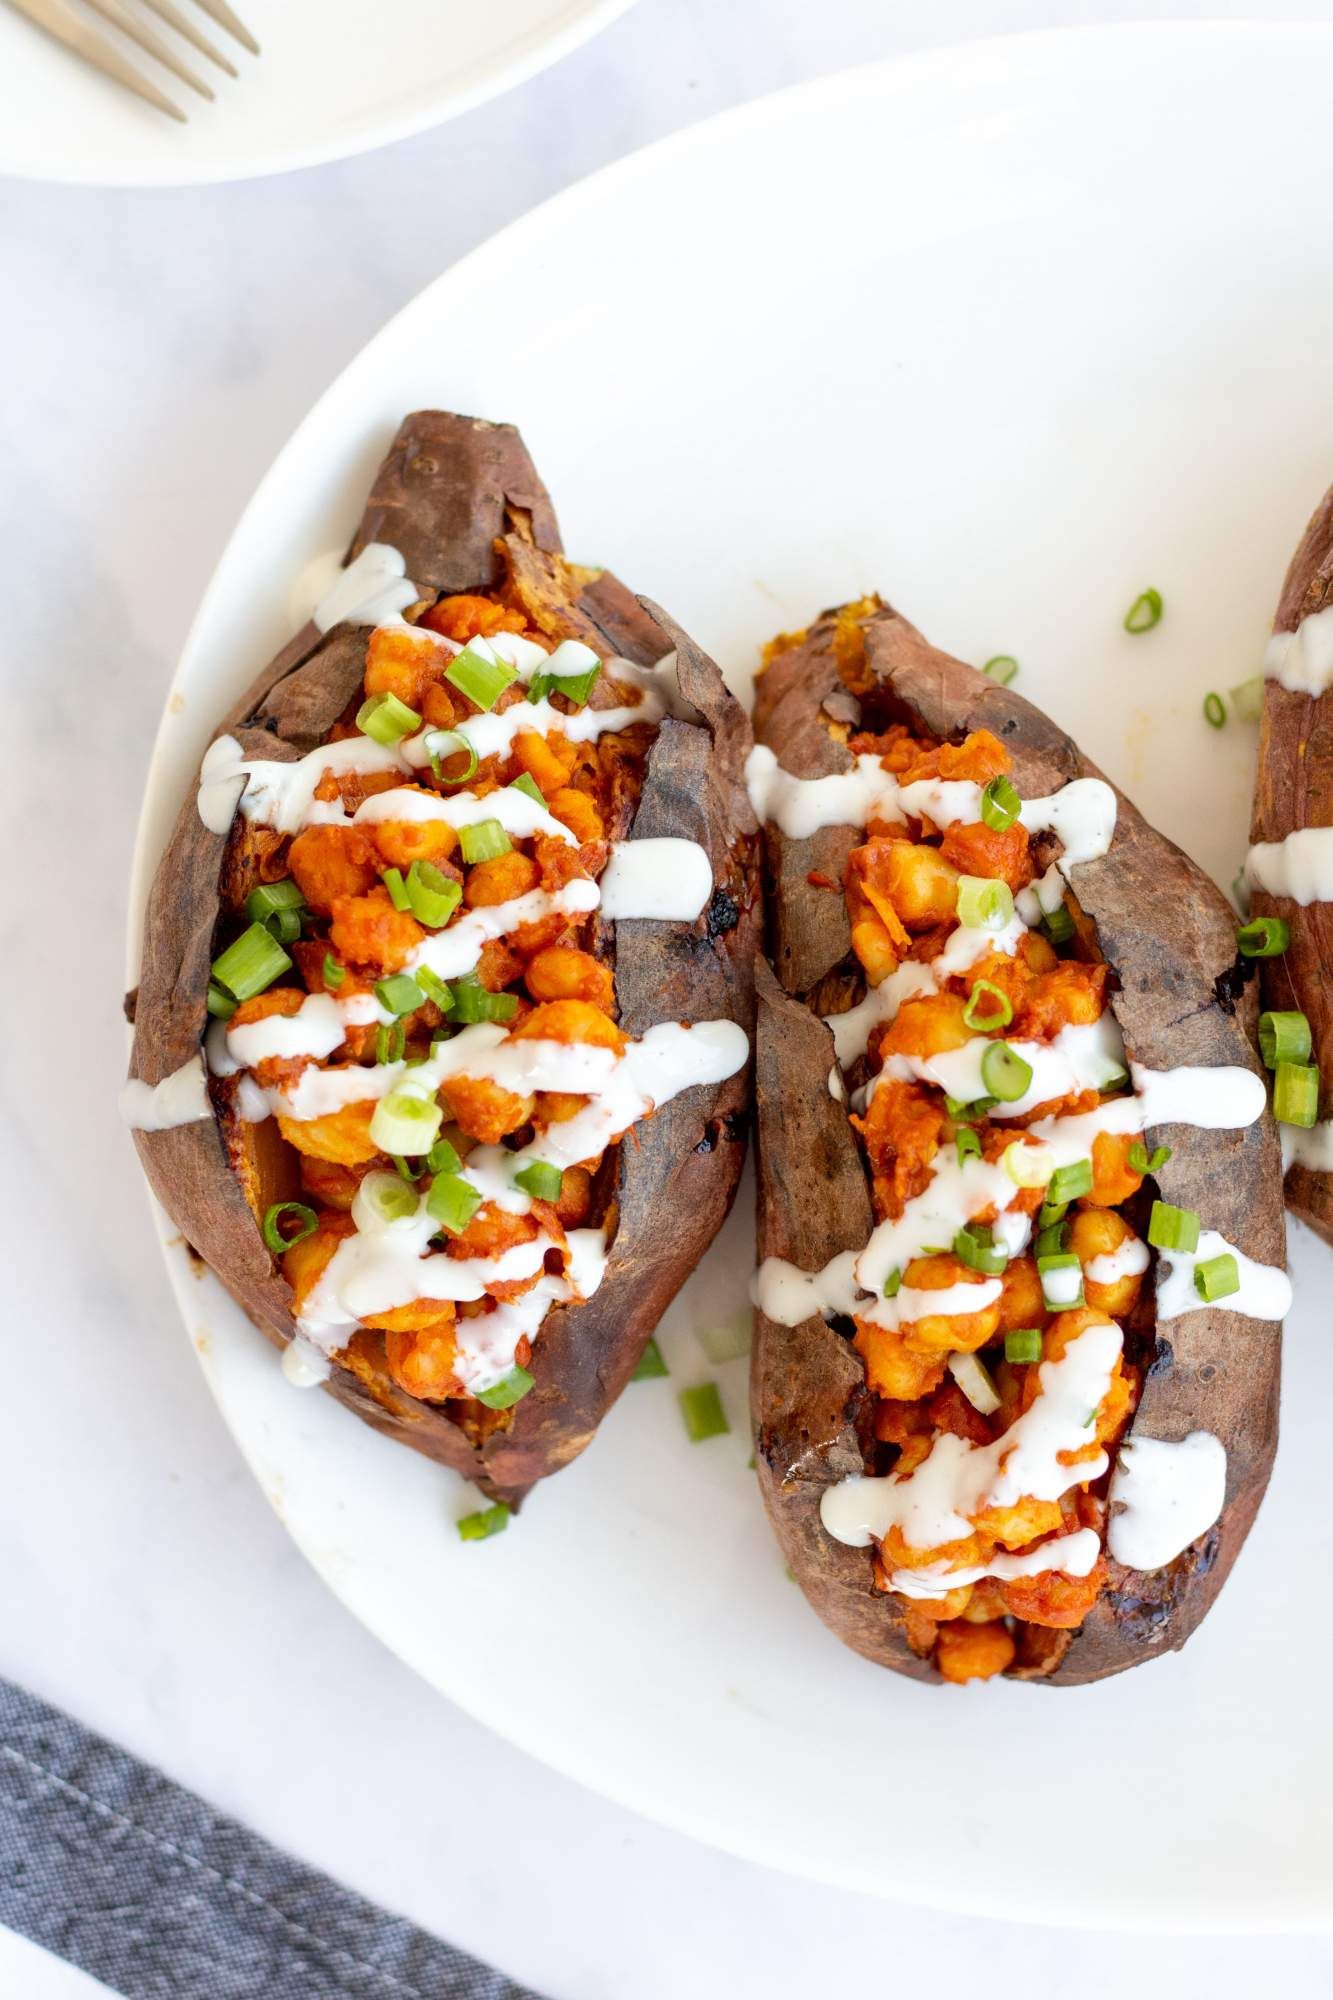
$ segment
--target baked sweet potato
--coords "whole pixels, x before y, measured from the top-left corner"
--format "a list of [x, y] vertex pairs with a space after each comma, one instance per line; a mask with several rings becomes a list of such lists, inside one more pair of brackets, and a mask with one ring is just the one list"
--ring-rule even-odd
[[743, 1162], [758, 904], [756, 832], [743, 781], [749, 726], [714, 666], [664, 614], [607, 573], [566, 562], [547, 494], [514, 428], [429, 411], [406, 418], [376, 480], [338, 588], [227, 715], [174, 829], [148, 908], [127, 1109], [152, 1188], [180, 1230], [285, 1357], [293, 1379], [319, 1379], [357, 1415], [510, 1502], [581, 1452], [634, 1369], [654, 1325], [726, 1216]]
[[1293, 1066], [1275, 1073], [1275, 1110], [1287, 1123], [1286, 1201], [1292, 1211], [1333, 1244], [1333, 912], [1333, 536], [1333, 493], [1330, 489], [1315, 513], [1291, 562], [1279, 600], [1267, 656], [1248, 874], [1252, 917], [1280, 925], [1277, 935], [1256, 935], [1264, 1009], [1304, 1017], [1306, 1028], [1287, 1021], [1282, 1050], [1268, 1050]]
[[915, 1679], [1031, 1678], [1065, 1685], [1098, 1679], [1183, 1644], [1225, 1580], [1263, 1495], [1276, 1445], [1280, 1322], [1287, 1300], [1278, 1148], [1250, 1038], [1256, 1003], [1237, 973], [1234, 917], [1213, 884], [1115, 792], [1063, 732], [1011, 691], [931, 647], [908, 622], [875, 598], [823, 615], [808, 632], [774, 642], [758, 683], [750, 793], [765, 827], [770, 957], [759, 969], [756, 1057], [760, 1253], [751, 1397], [761, 1493], [789, 1566], [814, 1608], [848, 1646]]

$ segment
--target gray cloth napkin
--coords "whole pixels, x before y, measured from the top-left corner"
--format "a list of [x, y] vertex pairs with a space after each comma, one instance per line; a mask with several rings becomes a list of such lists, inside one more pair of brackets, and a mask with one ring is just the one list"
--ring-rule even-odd
[[0, 1679], [0, 1922], [86, 1971], [129, 2000], [538, 2000], [529, 1990], [307, 1867], [47, 1704]]

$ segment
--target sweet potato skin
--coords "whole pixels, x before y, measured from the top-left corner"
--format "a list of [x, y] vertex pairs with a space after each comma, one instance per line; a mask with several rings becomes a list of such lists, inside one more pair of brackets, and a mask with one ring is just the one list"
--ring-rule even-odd
[[[406, 418], [379, 473], [347, 560], [371, 540], [393, 541], [422, 589], [481, 590], [496, 583], [504, 561], [561, 629], [646, 666], [676, 649], [681, 690], [699, 721], [664, 721], [650, 752], [637, 814], [607, 837], [671, 835], [698, 840], [709, 852], [716, 887], [711, 906], [694, 926], [648, 922], [599, 926], [596, 952], [614, 971], [622, 1027], [640, 1035], [655, 1021], [730, 1017], [752, 1028], [753, 960], [760, 930], [756, 830], [743, 782], [750, 727], [713, 663], [660, 611], [604, 572], [568, 572], [554, 563], [561, 547], [549, 498], [515, 429], [466, 417], [429, 411]], [[474, 1442], [443, 1408], [414, 1400], [386, 1377], [334, 1367], [327, 1390], [374, 1427], [473, 1479], [489, 1494], [515, 1504], [532, 1484], [578, 1455], [633, 1372], [651, 1330], [726, 1216], [744, 1160], [749, 1076], [745, 1071], [717, 1087], [687, 1091], [637, 1128], [620, 1150], [616, 1230], [603, 1283], [592, 1301], [548, 1313], [533, 1366], [537, 1384], [504, 1425]], [[300, 1195], [292, 1153], [277, 1142], [272, 1122], [244, 1129], [225, 1113], [160, 1133], [135, 1132], [136, 1147], [159, 1202], [251, 1318], [280, 1347], [292, 1339], [291, 1290], [264, 1245], [245, 1195], [248, 1182], [259, 1204]], [[193, 788], [183, 805], [149, 898], [130, 1074], [155, 1084], [198, 1053], [220, 912], [245, 896], [254, 858], [248, 838], [212, 835], [199, 820]], [[325, 636], [308, 623], [247, 690], [215, 732], [236, 735], [246, 756], [292, 759], [319, 745], [360, 687], [368, 632], [341, 625]]]
[[[1279, 1328], [1211, 1307], [1180, 1317], [1163, 1330], [1130, 1433], [1176, 1440], [1201, 1427], [1218, 1435], [1228, 1454], [1227, 1500], [1220, 1522], [1165, 1569], [1147, 1576], [1113, 1567], [1110, 1587], [1077, 1632], [1029, 1629], [1008, 1675], [1068, 1686], [1097, 1680], [1182, 1645], [1209, 1607], [1243, 1542], [1266, 1486], [1277, 1442]], [[837, 868], [770, 826], [765, 832], [775, 974], [761, 963], [757, 979], [756, 1079], [760, 1257], [782, 1256], [810, 1270], [867, 1240], [871, 1224], [864, 1170], [845, 1111], [825, 1087], [834, 1058], [831, 1036], [804, 997], [816, 986], [826, 1011], [849, 946], [843, 899], [808, 881], [810, 872]], [[1153, 1069], [1193, 1063], [1259, 1067], [1249, 1042], [1257, 1007], [1252, 985], [1233, 1000], [1234, 916], [1215, 886], [1122, 798], [1111, 853], [1077, 871], [1077, 894], [1121, 983], [1110, 1002], [1133, 1058]], [[818, 1504], [826, 1487], [865, 1468], [857, 1422], [868, 1394], [856, 1351], [818, 1316], [788, 1330], [757, 1314], [751, 1386], [760, 1492], [790, 1567], [817, 1612], [843, 1641], [868, 1658], [920, 1680], [940, 1677], [913, 1649], [900, 1605], [872, 1589], [872, 1551], [843, 1547], [822, 1532]], [[1057, 726], [1011, 691], [939, 651], [887, 606], [878, 606], [865, 625], [867, 670], [932, 734], [957, 741], [972, 730], [990, 729], [1014, 756], [1014, 780], [1024, 797], [1046, 795], [1074, 777], [1101, 775]], [[1196, 1210], [1251, 1257], [1282, 1264], [1284, 1237], [1277, 1138], [1266, 1120], [1242, 1132], [1160, 1132], [1176, 1150], [1155, 1181], [1163, 1200]], [[755, 733], [790, 771], [801, 769], [796, 745], [817, 732], [829, 744], [827, 769], [849, 769], [851, 759], [819, 724], [820, 706], [839, 683], [831, 656], [833, 616], [827, 613], [798, 645], [776, 656], [760, 681]]]
[[[1252, 842], [1277, 842], [1300, 828], [1333, 825], [1333, 690], [1317, 697], [1287, 690], [1271, 678], [1265, 682], [1251, 833]], [[1255, 888], [1251, 898], [1254, 915], [1282, 915], [1290, 925], [1290, 946], [1282, 957], [1260, 962], [1260, 982], [1265, 1008], [1304, 1011], [1312, 1028], [1312, 1060], [1321, 1070], [1320, 1120], [1333, 1116], [1333, 904], [1315, 903], [1304, 908]], [[1333, 492], [1330, 488], [1311, 519], [1286, 575], [1273, 624], [1274, 634], [1294, 632], [1301, 622], [1333, 602]], [[1333, 1177], [1294, 1162], [1284, 1178], [1287, 1207], [1333, 1245]]]

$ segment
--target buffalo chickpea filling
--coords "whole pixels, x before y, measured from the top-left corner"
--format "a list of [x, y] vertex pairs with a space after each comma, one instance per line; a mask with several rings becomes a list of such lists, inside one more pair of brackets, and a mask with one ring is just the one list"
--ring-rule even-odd
[[[585, 1299], [599, 1283], [615, 1224], [618, 1139], [681, 1088], [733, 1073], [745, 1061], [745, 1035], [730, 1022], [657, 1026], [636, 1042], [622, 1029], [598, 883], [633, 820], [657, 723], [670, 704], [657, 675], [560, 636], [559, 609], [511, 576], [492, 593], [421, 600], [369, 632], [363, 686], [321, 748], [295, 763], [240, 764], [235, 739], [222, 738], [205, 761], [200, 813], [219, 784], [238, 784], [246, 839], [230, 843], [226, 900], [239, 934], [215, 961], [208, 1054], [214, 1094], [258, 1222], [290, 1285], [300, 1353], [314, 1373], [333, 1358], [377, 1393], [389, 1382], [481, 1431], [501, 1425], [532, 1384], [533, 1347], [550, 1306]], [[616, 915], [663, 915], [639, 875], [641, 908], [619, 906]], [[703, 898], [712, 890], [706, 855], [693, 850]], [[260, 1145], [275, 1127], [286, 1147]]]

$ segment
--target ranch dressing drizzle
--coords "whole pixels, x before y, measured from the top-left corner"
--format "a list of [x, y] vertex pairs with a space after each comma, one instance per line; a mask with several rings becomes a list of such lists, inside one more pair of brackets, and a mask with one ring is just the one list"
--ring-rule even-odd
[[1215, 1308], [1264, 1320], [1281, 1321], [1290, 1309], [1293, 1292], [1286, 1272], [1250, 1259], [1215, 1230], [1202, 1230], [1195, 1252], [1160, 1251], [1157, 1284], [1158, 1319], [1165, 1322], [1191, 1311], [1209, 1308], [1209, 1304], [1197, 1291], [1194, 1275], [1197, 1265], [1224, 1254], [1235, 1258], [1241, 1288], [1212, 1302]]
[[699, 843], [683, 838], [646, 838], [615, 843], [599, 882], [602, 916], [616, 921], [639, 919], [694, 922], [708, 905], [713, 892], [713, 875], [708, 855]]
[[378, 626], [394, 621], [401, 623], [401, 614], [422, 595], [406, 575], [406, 564], [402, 553], [390, 544], [371, 542], [337, 577], [312, 609], [311, 620], [323, 634], [339, 623]]
[[1325, 1120], [1308, 1129], [1285, 1126], [1280, 1128], [1285, 1166], [1299, 1165], [1313, 1171], [1326, 1172], [1333, 1171], [1333, 1120]]
[[1148, 1246], [1135, 1235], [1130, 1235], [1116, 1250], [1093, 1257], [1083, 1267], [1087, 1280], [1095, 1285], [1108, 1286], [1117, 1284], [1127, 1277], [1142, 1275], [1147, 1269], [1150, 1261]]
[[197, 1054], [154, 1086], [136, 1078], [126, 1082], [119, 1094], [119, 1109], [124, 1123], [134, 1130], [162, 1131], [209, 1118], [213, 1115], [202, 1054]]
[[823, 1017], [833, 1036], [838, 1063], [845, 1070], [865, 1053], [875, 1026], [892, 1022], [906, 1001], [941, 989], [948, 978], [961, 974], [992, 952], [1013, 957], [1027, 928], [1017, 915], [998, 930], [958, 925], [950, 934], [939, 954], [931, 961], [907, 959], [878, 985], [869, 989], [864, 999], [843, 1013]]
[[515, 839], [530, 838], [539, 832], [568, 844], [575, 844], [571, 831], [525, 791], [510, 784], [481, 797], [467, 791], [444, 795], [411, 788], [396, 788], [368, 796], [351, 817], [352, 824], [378, 824], [389, 820], [421, 824], [444, 823], [456, 829], [494, 819]]
[[1249, 885], [1291, 900], [1301, 906], [1333, 900], [1333, 827], [1308, 827], [1295, 830], [1280, 841], [1259, 843], [1249, 850], [1245, 866], [1246, 879]]
[[[1127, 1074], [1122, 1037], [1114, 1017], [1108, 1008], [1094, 1024], [1066, 1026], [1049, 1042], [1013, 1040], [1007, 1044], [1032, 1070], [1031, 1086], [1019, 1099], [994, 1104], [989, 1115], [996, 1120], [1025, 1116], [1039, 1105], [1091, 1089], [1107, 1089]], [[958, 1049], [925, 1058], [891, 1053], [867, 1093], [868, 1102], [881, 1076], [932, 1082], [954, 1098], [969, 1103], [987, 1095], [981, 1065], [994, 1038], [978, 1034]]]
[[1264, 656], [1264, 674], [1290, 692], [1319, 696], [1333, 684], [1333, 605], [1302, 620], [1293, 633], [1276, 633], [1269, 639]]
[[1040, 1364], [1041, 1393], [1000, 1438], [983, 1447], [947, 1432], [937, 1436], [926, 1459], [907, 1476], [853, 1477], [825, 1490], [820, 1509], [823, 1525], [835, 1539], [860, 1548], [896, 1529], [909, 1547], [932, 1548], [967, 1539], [973, 1532], [973, 1519], [988, 1508], [1013, 1506], [1023, 1496], [1055, 1501], [1073, 1487], [1098, 1479], [1110, 1463], [1103, 1451], [1070, 1465], [1060, 1456], [1084, 1450], [1095, 1438], [1090, 1418], [1107, 1393], [1121, 1349], [1121, 1331], [1113, 1322], [1093, 1323], [1068, 1344], [1061, 1358]]
[[954, 1589], [988, 1579], [1010, 1581], [1056, 1571], [1069, 1576], [1082, 1577], [1091, 1573], [1100, 1555], [1100, 1540], [1095, 1530], [1083, 1529], [1054, 1537], [1016, 1554], [997, 1549], [987, 1565], [952, 1569], [943, 1562], [912, 1569], [902, 1568], [890, 1571], [890, 1587], [905, 1596], [926, 1600], [942, 1600]]
[[1115, 1560], [1137, 1571], [1151, 1571], [1167, 1565], [1220, 1518], [1225, 1499], [1227, 1459], [1224, 1447], [1214, 1435], [1199, 1430], [1178, 1443], [1135, 1437], [1121, 1445], [1109, 1490], [1111, 1511], [1107, 1549]]

